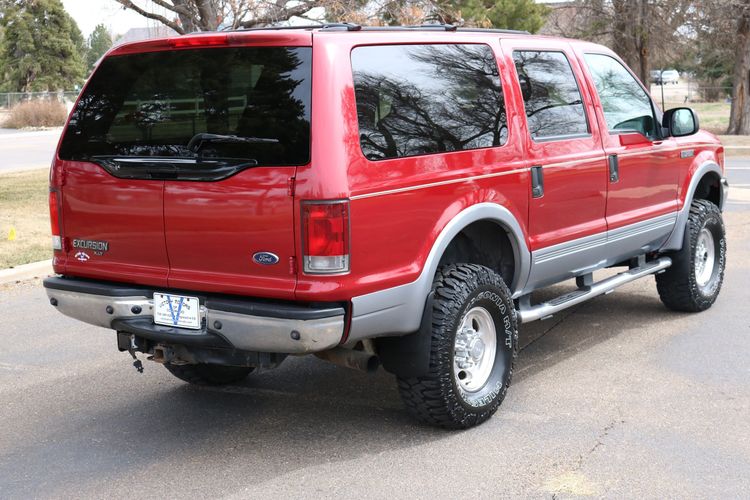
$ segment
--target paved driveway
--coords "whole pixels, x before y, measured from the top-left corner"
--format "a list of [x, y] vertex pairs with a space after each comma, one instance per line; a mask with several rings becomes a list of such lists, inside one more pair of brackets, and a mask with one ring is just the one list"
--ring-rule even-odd
[[144, 374], [135, 373], [127, 354], [117, 353], [113, 333], [64, 318], [50, 306], [37, 282], [0, 289], [0, 312], [4, 325], [0, 339], [0, 498], [140, 498], [176, 496], [243, 498], [463, 498], [604, 496], [618, 498], [749, 498], [750, 492], [750, 321], [748, 314], [750, 263], [750, 160], [732, 160], [729, 178], [736, 186], [725, 214], [729, 237], [727, 273], [721, 297], [712, 309], [699, 315], [671, 313], [659, 303], [652, 278], [633, 283], [549, 320], [522, 327], [522, 349], [509, 395], [497, 415], [481, 427], [462, 432], [447, 432], [416, 425], [403, 410], [391, 377], [384, 373], [370, 376], [332, 366], [313, 358], [290, 358], [277, 370], [257, 374], [235, 387], [198, 389], [179, 382], [158, 365], [148, 362]]

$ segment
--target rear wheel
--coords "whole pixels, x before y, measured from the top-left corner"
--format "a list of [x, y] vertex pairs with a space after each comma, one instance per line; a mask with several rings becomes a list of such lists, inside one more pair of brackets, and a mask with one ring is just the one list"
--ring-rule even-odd
[[724, 226], [720, 210], [715, 204], [706, 200], [694, 200], [691, 206], [682, 248], [670, 255], [673, 263], [664, 273], [656, 276], [657, 289], [662, 302], [669, 308], [677, 311], [696, 312], [708, 309], [717, 298], [721, 288], [725, 269], [726, 243]]
[[434, 281], [433, 319], [429, 373], [422, 377], [398, 378], [399, 390], [405, 404], [412, 414], [425, 423], [448, 428], [467, 428], [482, 423], [493, 415], [504, 398], [511, 381], [514, 360], [516, 355], [518, 333], [515, 310], [510, 292], [501, 277], [486, 267], [469, 264], [448, 265], [439, 270]]
[[176, 365], [168, 363], [164, 365], [171, 374], [180, 379], [191, 384], [198, 385], [225, 385], [239, 382], [245, 379], [254, 369], [250, 367], [240, 367], [205, 364], [194, 364]]

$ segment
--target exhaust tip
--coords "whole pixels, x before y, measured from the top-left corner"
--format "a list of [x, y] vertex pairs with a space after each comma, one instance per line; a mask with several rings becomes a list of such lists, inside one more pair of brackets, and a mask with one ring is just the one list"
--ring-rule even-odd
[[366, 372], [371, 374], [376, 372], [380, 366], [380, 361], [378, 357], [379, 356], [371, 355], [367, 361], [365, 366]]
[[372, 373], [376, 372], [380, 365], [380, 360], [376, 355], [363, 351], [348, 349], [341, 347], [337, 347], [332, 349], [314, 353], [319, 358], [334, 364], [348, 368], [366, 372], [367, 373]]

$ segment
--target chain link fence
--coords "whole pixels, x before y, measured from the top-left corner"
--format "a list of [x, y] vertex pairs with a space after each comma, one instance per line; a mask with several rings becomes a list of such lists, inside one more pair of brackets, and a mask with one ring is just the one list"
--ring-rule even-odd
[[0, 93], [0, 109], [4, 110], [8, 110], [18, 104], [24, 102], [34, 100], [56, 100], [68, 106], [75, 102], [79, 92], [73, 91], [58, 91], [54, 92], [24, 92]]

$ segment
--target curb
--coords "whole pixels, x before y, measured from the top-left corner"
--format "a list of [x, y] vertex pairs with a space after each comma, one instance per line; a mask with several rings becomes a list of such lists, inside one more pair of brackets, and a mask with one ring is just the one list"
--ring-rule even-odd
[[0, 270], [0, 285], [9, 283], [13, 283], [46, 276], [53, 274], [52, 263], [52, 259], [21, 265], [11, 268]]

